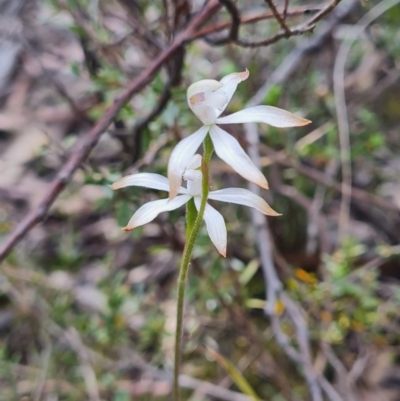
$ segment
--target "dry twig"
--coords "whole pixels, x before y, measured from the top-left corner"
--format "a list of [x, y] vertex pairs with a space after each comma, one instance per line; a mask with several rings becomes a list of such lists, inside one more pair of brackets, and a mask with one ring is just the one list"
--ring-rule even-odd
[[284, 37], [288, 38], [288, 37], [301, 35], [308, 32], [312, 32], [315, 28], [317, 22], [319, 21], [332, 11], [340, 2], [342, 0], [335, 0], [330, 3], [323, 9], [313, 17], [309, 20], [302, 24], [297, 26], [298, 27], [289, 28], [289, 32], [285, 30], [274, 35], [269, 38], [263, 40], [257, 41], [248, 41], [238, 40], [238, 44], [243, 47], [250, 47], [250, 48], [262, 46], [266, 46], [276, 42]]
[[221, 4], [225, 6], [231, 17], [231, 20], [229, 32], [226, 37], [218, 38], [205, 38], [207, 42], [213, 45], [221, 45], [226, 44], [231, 42], [235, 42], [238, 40], [240, 24], [241, 23], [241, 19], [239, 11], [234, 3], [230, 0], [219, 0]]
[[[201, 29], [196, 32], [192, 39], [194, 39], [206, 36], [210, 34], [215, 33], [230, 27], [232, 22], [233, 21], [223, 21], [210, 26], [205, 27]], [[307, 14], [319, 12], [324, 7], [317, 7], [314, 5], [303, 5], [287, 10], [286, 16], [292, 17], [301, 16]], [[242, 25], [246, 24], [253, 23], [274, 18], [274, 14], [269, 11], [252, 15], [242, 16], [240, 18], [240, 24]]]
[[282, 16], [281, 15], [277, 9], [273, 1], [274, 0], [265, 0], [269, 6], [275, 18], [282, 28], [287, 34], [289, 37], [291, 33], [291, 32], [290, 28], [288, 26], [285, 21], [284, 17]]
[[[220, 39], [206, 38], [209, 43], [216, 45], [228, 43], [232, 42], [242, 47], [252, 48], [271, 45], [284, 38], [288, 38], [294, 36], [302, 35], [315, 29], [316, 23], [326, 16], [330, 12], [340, 3], [340, 0], [334, 0], [321, 10], [313, 17], [307, 21], [297, 26], [290, 28], [277, 10], [272, 0], [266, 0], [271, 9], [271, 14], [279, 23], [283, 30], [278, 32], [270, 37], [262, 40], [244, 40], [238, 36], [238, 32], [239, 26], [242, 21], [238, 10], [231, 0], [224, 0], [220, 2], [224, 4], [231, 15], [232, 20], [230, 25], [231, 29], [228, 36]], [[220, 25], [213, 28], [220, 30]], [[203, 29], [202, 35], [207, 31]], [[225, 24], [223, 28], [227, 27]]]

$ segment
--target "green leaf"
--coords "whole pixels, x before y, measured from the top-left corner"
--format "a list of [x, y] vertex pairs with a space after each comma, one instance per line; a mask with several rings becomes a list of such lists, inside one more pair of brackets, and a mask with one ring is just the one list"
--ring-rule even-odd
[[259, 263], [258, 259], [252, 259], [254, 260], [250, 261], [241, 274], [240, 273], [239, 281], [243, 286], [247, 285], [252, 278], [253, 278], [259, 267]]

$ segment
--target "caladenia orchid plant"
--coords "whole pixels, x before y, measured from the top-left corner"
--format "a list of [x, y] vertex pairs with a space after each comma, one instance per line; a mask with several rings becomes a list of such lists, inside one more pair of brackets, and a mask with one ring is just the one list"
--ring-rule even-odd
[[[231, 188], [209, 191], [209, 165], [213, 151], [243, 177], [263, 188], [268, 188], [267, 180], [246, 154], [236, 139], [215, 124], [263, 122], [276, 127], [290, 127], [306, 125], [309, 121], [284, 110], [269, 106], [261, 106], [251, 107], [225, 117], [219, 117], [229, 102], [239, 83], [247, 78], [250, 73], [246, 72], [229, 74], [220, 81], [204, 80], [194, 83], [188, 88], [187, 97], [189, 106], [204, 125], [195, 133], [179, 142], [172, 152], [168, 167], [168, 179], [160, 175], [151, 173], [140, 173], [126, 176], [110, 186], [114, 190], [130, 186], [138, 186], [167, 191], [169, 192], [169, 198], [148, 202], [136, 211], [124, 229], [130, 231], [153, 220], [162, 212], [175, 210], [186, 203], [186, 240], [181, 262], [178, 281], [177, 322], [175, 337], [174, 387], [175, 401], [180, 400], [179, 380], [185, 287], [194, 245], [204, 219], [211, 240], [220, 254], [226, 257], [227, 233], [223, 216], [209, 204], [207, 200], [215, 200], [248, 206], [256, 209], [265, 215], [275, 216], [279, 215], [259, 196], [244, 188]], [[203, 155], [195, 154], [202, 142], [204, 150]], [[182, 178], [187, 182], [186, 188], [181, 186]]]

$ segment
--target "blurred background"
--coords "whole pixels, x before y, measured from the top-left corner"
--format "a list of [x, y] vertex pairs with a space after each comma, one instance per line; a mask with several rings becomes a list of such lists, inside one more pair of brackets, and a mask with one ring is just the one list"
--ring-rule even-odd
[[[227, 109], [228, 114], [254, 104], [276, 105], [313, 121], [311, 126], [282, 130], [262, 125], [235, 125], [223, 127], [238, 139], [269, 180], [271, 190], [260, 193], [282, 216], [261, 219], [242, 206], [211, 202], [224, 216], [228, 230], [227, 259], [220, 258], [203, 228], [197, 241], [187, 286], [181, 385], [185, 400], [274, 401], [400, 401], [400, 261], [400, 141], [400, 0], [297, 1], [293, 0], [209, 1], [209, 12], [192, 31], [186, 29], [205, 4], [196, 0], [0, 0], [0, 318], [0, 401], [97, 401], [170, 400], [174, 345], [177, 271], [184, 244], [184, 208], [159, 216], [155, 221], [128, 234], [121, 230], [138, 207], [148, 201], [167, 197], [167, 193], [133, 187], [113, 193], [108, 185], [127, 174], [143, 171], [165, 175], [169, 156], [176, 143], [202, 126], [186, 105], [186, 87], [203, 78], [219, 79], [232, 72], [250, 70], [250, 78], [240, 85]], [[212, 188], [247, 187], [247, 183], [215, 156], [210, 167]], [[180, 32], [185, 35], [176, 52], [168, 50]], [[116, 103], [125, 92], [126, 105]], [[126, 92], [138, 79], [141, 84]]]

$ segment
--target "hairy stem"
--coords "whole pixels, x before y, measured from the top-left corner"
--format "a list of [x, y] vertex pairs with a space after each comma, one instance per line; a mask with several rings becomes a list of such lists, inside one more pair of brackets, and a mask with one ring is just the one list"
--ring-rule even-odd
[[175, 340], [174, 384], [174, 401], [180, 401], [179, 381], [179, 376], [182, 348], [183, 314], [186, 282], [190, 264], [191, 257], [196, 239], [202, 223], [207, 201], [209, 190], [209, 180], [208, 167], [213, 150], [213, 146], [211, 140], [208, 135], [207, 136], [204, 142], [204, 153], [201, 166], [202, 174], [202, 201], [195, 220], [192, 227], [189, 226], [190, 222], [188, 219], [188, 225], [186, 243], [183, 252], [178, 281], [177, 317]]

